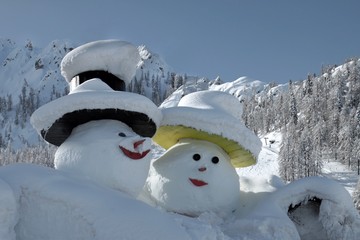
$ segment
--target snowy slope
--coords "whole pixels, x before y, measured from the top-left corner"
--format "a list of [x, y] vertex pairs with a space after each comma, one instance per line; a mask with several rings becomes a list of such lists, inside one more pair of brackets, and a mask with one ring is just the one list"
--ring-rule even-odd
[[[49, 100], [50, 94], [53, 86], [59, 91], [60, 89], [64, 90], [67, 85], [59, 75], [59, 65], [63, 57], [72, 47], [70, 43], [58, 41], [54, 41], [42, 50], [31, 45], [31, 41], [24, 46], [19, 46], [15, 44], [6, 47], [1, 51], [1, 55], [8, 54], [3, 57], [2, 64], [0, 71], [1, 81], [2, 87], [0, 91], [0, 95], [3, 96], [9, 94], [13, 95], [13, 103], [16, 104], [19, 100], [17, 96], [22, 92], [22, 87], [26, 82], [30, 87], [36, 89], [42, 101]], [[46, 100], [46, 95], [48, 96]]]
[[[0, 113], [0, 124], [1, 128], [0, 133], [4, 144], [10, 144], [15, 149], [39, 142], [38, 138], [32, 128], [28, 120], [32, 110], [33, 110], [44, 103], [67, 93], [67, 85], [60, 73], [59, 65], [63, 56], [73, 47], [70, 43], [58, 41], [52, 41], [45, 49], [40, 49], [32, 45], [30, 41], [24, 46], [20, 46], [10, 40], [1, 39], [1, 50], [0, 55], [2, 61], [0, 67], [0, 95], [2, 106]], [[25, 101], [28, 105], [24, 106]]]
[[[280, 148], [281, 140], [282, 140], [280, 132], [272, 132], [261, 137], [263, 145], [262, 150], [259, 155], [258, 163], [256, 165], [245, 168], [237, 169], [239, 176], [245, 180], [249, 178], [254, 179], [260, 183], [256, 186], [251, 186], [251, 189], [255, 190], [257, 186], [261, 186], [262, 182], [274, 181], [273, 176], [279, 176], [279, 168], [277, 159]], [[322, 171], [322, 175], [330, 179], [332, 179], [338, 182], [352, 195], [358, 181], [359, 177], [356, 172], [352, 171], [346, 166], [338, 162], [328, 161], [324, 161]], [[273, 184], [279, 185], [284, 185], [280, 180]], [[270, 143], [271, 139], [275, 143]]]

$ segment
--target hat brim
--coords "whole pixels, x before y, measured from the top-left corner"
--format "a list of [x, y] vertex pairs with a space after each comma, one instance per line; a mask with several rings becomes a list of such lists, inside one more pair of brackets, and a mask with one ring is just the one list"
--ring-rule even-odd
[[155, 123], [146, 115], [142, 113], [123, 110], [121, 109], [87, 109], [77, 110], [66, 114], [54, 122], [50, 128], [46, 130], [45, 129], [41, 130], [41, 136], [48, 142], [54, 145], [59, 146], [69, 137], [73, 129], [77, 126], [85, 123], [90, 121], [108, 119], [114, 120], [118, 120], [126, 124], [136, 133], [141, 136], [146, 137], [152, 137], [155, 133], [157, 128]]
[[168, 149], [178, 143], [179, 139], [190, 138], [199, 140], [203, 140], [211, 142], [217, 145], [223, 149], [229, 156], [231, 160], [231, 164], [236, 168], [245, 167], [256, 164], [256, 159], [251, 152], [247, 150], [242, 147], [236, 142], [215, 134], [210, 134], [206, 132], [189, 127], [181, 125], [162, 125], [157, 131], [153, 138], [153, 140], [163, 148]]
[[161, 119], [161, 112], [151, 100], [141, 95], [133, 93], [116, 91], [85, 91], [75, 92], [52, 101], [42, 106], [33, 113], [30, 119], [33, 126], [42, 137], [48, 142], [58, 146], [62, 144], [71, 133], [73, 128], [79, 125], [90, 121], [107, 119], [118, 120], [126, 124], [133, 129], [134, 132], [143, 137], [152, 137], [155, 133]]

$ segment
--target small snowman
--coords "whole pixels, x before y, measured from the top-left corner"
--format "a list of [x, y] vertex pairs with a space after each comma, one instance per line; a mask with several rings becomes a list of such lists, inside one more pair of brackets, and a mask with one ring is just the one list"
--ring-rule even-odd
[[77, 48], [67, 54], [61, 64], [61, 72], [70, 85], [70, 93], [43, 106], [34, 112], [31, 118], [31, 122], [40, 135], [49, 143], [59, 146], [55, 155], [55, 168], [118, 190], [124, 191], [136, 197], [144, 185], [149, 169], [151, 156], [150, 152], [151, 144], [151, 138], [155, 133], [161, 118], [161, 113], [152, 101], [141, 95], [124, 91], [126, 86], [131, 80], [135, 73], [137, 64], [140, 58], [137, 48], [126, 42], [115, 40], [107, 40], [88, 43]]
[[213, 212], [221, 216], [225, 215], [235, 210], [239, 204], [240, 196], [239, 177], [234, 167], [245, 167], [256, 163], [256, 159], [261, 147], [261, 143], [257, 136], [245, 126], [241, 119], [242, 106], [235, 97], [227, 93], [218, 91], [201, 91], [185, 95], [176, 107], [162, 108], [163, 120], [153, 140], [167, 150], [162, 156], [153, 162], [146, 185], [145, 189], [155, 203], [169, 211], [191, 216], [197, 216], [205, 212]]

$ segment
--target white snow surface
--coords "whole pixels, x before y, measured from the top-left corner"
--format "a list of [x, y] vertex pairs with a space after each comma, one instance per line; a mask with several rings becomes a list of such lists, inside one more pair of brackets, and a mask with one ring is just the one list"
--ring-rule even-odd
[[129, 84], [136, 72], [137, 65], [139, 64], [140, 56], [137, 47], [128, 42], [119, 40], [101, 40], [99, 41], [91, 42], [80, 46], [69, 52], [63, 59], [61, 63], [61, 73], [69, 83], [73, 77], [83, 72], [95, 70], [101, 70], [109, 72], [121, 79], [125, 81], [126, 84]]
[[[359, 239], [360, 233], [359, 216], [352, 205], [349, 193], [337, 182], [324, 177], [315, 177], [296, 181], [290, 184], [285, 184], [277, 176], [277, 163], [276, 159], [279, 141], [279, 133], [271, 135], [275, 141], [271, 146], [264, 144], [259, 156], [259, 160], [256, 166], [237, 170], [240, 177], [240, 198], [238, 210], [222, 218], [212, 212], [205, 212], [197, 217], [190, 217], [165, 211], [161, 206], [148, 205], [150, 201], [145, 193], [137, 200], [120, 191], [114, 190], [62, 171], [29, 164], [11, 165], [0, 168], [0, 215], [0, 239], [8, 240], [19, 239], [33, 240], [58, 239], [190, 239], [198, 240], [239, 239], [316, 239]], [[317, 218], [312, 222], [315, 228], [311, 233], [304, 233], [302, 229], [291, 221], [287, 214], [287, 208], [291, 205], [307, 202], [312, 195], [324, 199], [317, 214], [313, 213]], [[154, 145], [154, 160], [160, 157], [163, 150]], [[300, 214], [301, 218], [308, 218]], [[347, 182], [343, 179], [341, 183]]]
[[107, 84], [98, 79], [91, 79], [80, 85], [67, 95], [54, 100], [38, 108], [32, 115], [30, 121], [40, 135], [41, 130], [47, 130], [51, 127], [53, 123], [67, 113], [69, 113], [77, 110], [88, 109], [119, 109], [142, 113], [147, 115], [158, 126], [159, 126], [162, 116], [160, 111], [154, 103], [149, 99], [139, 94], [129, 92], [117, 91], [112, 90]]
[[[10, 188], [14, 191], [2, 191], [0, 196], [3, 200], [1, 206], [2, 220], [0, 228], [0, 239], [5, 240], [15, 239], [32, 240], [97, 239], [101, 240], [128, 239], [190, 239], [185, 231], [177, 221], [170, 215], [160, 211], [128, 196], [121, 192], [100, 186], [57, 170], [29, 164], [7, 166], [0, 168], [1, 184], [1, 190]], [[17, 205], [17, 211], [14, 215], [14, 205]]]

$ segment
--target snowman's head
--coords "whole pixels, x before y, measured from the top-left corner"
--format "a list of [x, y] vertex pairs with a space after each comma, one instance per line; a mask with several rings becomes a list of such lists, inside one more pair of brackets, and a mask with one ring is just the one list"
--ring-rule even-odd
[[135, 133], [128, 125], [116, 120], [98, 120], [88, 122], [74, 128], [71, 134], [64, 143], [60, 145], [55, 155], [55, 167], [56, 169], [68, 172], [77, 176], [86, 178], [103, 185], [126, 192], [133, 196], [137, 196], [144, 184], [147, 177], [150, 164], [150, 157], [151, 139], [146, 137], [141, 137]]
[[215, 144], [203, 140], [185, 139], [181, 139], [179, 143], [167, 150], [167, 152], [153, 163], [147, 183], [147, 188], [151, 196], [156, 203], [168, 210], [192, 216], [195, 216], [207, 211], [212, 211], [221, 214], [233, 211], [239, 200], [240, 194], [239, 179], [235, 169], [230, 163], [230, 159], [226, 152]]

